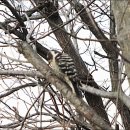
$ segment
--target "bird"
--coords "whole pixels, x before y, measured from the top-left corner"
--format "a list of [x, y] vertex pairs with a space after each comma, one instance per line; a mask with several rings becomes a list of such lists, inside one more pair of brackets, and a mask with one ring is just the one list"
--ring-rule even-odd
[[50, 50], [47, 55], [47, 58], [50, 66], [54, 71], [57, 74], [55, 75], [61, 76], [61, 74], [64, 78], [65, 79], [61, 79], [65, 81], [65, 83], [67, 83], [70, 88], [73, 94], [74, 93], [76, 96], [81, 97], [82, 97], [82, 93], [80, 89], [80, 82], [78, 76], [78, 75], [75, 64], [72, 58], [66, 53], [57, 51], [58, 50]]

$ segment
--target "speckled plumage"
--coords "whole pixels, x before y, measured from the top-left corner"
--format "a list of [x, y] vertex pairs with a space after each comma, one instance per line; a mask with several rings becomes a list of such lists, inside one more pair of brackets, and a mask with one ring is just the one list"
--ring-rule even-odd
[[57, 75], [58, 75], [62, 74], [64, 78], [63, 80], [69, 85], [73, 93], [77, 94], [76, 95], [81, 97], [82, 93], [81, 95], [81, 91], [79, 87], [80, 83], [78, 78], [77, 77], [77, 73], [75, 65], [73, 60], [68, 54], [59, 52], [54, 50], [53, 50], [48, 53], [48, 57], [49, 63], [50, 65]]

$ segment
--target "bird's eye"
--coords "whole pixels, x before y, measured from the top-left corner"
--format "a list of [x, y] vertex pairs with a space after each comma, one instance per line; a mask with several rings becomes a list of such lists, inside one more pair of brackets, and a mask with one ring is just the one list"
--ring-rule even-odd
[[48, 52], [47, 56], [47, 60], [51, 60], [52, 59], [52, 55], [51, 52]]

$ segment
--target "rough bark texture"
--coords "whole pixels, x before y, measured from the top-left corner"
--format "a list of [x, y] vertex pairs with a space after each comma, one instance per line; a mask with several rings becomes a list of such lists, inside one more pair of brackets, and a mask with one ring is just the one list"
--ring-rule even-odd
[[[114, 0], [116, 1], [112, 1], [112, 6], [115, 18], [117, 30], [117, 39], [119, 43], [121, 48], [122, 54], [126, 59], [130, 61], [130, 1], [128, 0]], [[129, 72], [130, 68], [130, 64], [128, 62], [124, 62], [125, 64], [125, 68], [129, 83], [130, 85], [130, 74]]]
[[[113, 1], [113, 0], [110, 2], [112, 3], [112, 7], [115, 19], [117, 30], [117, 39], [119, 43], [122, 53], [123, 57], [125, 57], [129, 62], [130, 60], [130, 1], [128, 0], [117, 0]], [[118, 109], [122, 117], [122, 120], [126, 130], [129, 130], [130, 128], [130, 121], [129, 116], [130, 118], [130, 112], [126, 106], [124, 105], [119, 101], [119, 104]], [[125, 71], [127, 75], [129, 84], [130, 84], [130, 71], [129, 73], [130, 68], [130, 64], [124, 60], [125, 67]]]

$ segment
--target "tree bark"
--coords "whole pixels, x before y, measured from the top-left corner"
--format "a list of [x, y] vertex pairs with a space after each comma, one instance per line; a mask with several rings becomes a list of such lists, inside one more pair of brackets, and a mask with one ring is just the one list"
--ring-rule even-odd
[[[130, 1], [128, 0], [111, 0], [112, 7], [115, 19], [116, 24], [117, 36], [118, 44], [119, 42], [121, 52], [123, 56], [122, 58], [125, 57], [129, 62], [130, 60]], [[122, 104], [119, 99], [119, 102], [118, 109], [122, 117], [122, 119], [125, 129], [128, 130], [130, 129], [130, 117], [129, 119], [130, 112], [128, 108], [123, 104]], [[130, 63], [129, 63], [125, 60], [124, 59], [125, 71], [125, 72], [127, 76], [129, 84], [130, 86]]]
[[[130, 60], [130, 1], [128, 0], [112, 0], [112, 7], [115, 18], [117, 30], [117, 39], [119, 43], [120, 47], [123, 57], [125, 57], [129, 62]], [[125, 72], [126, 72], [129, 84], [130, 86], [130, 64], [128, 62], [124, 61], [125, 67]]]

